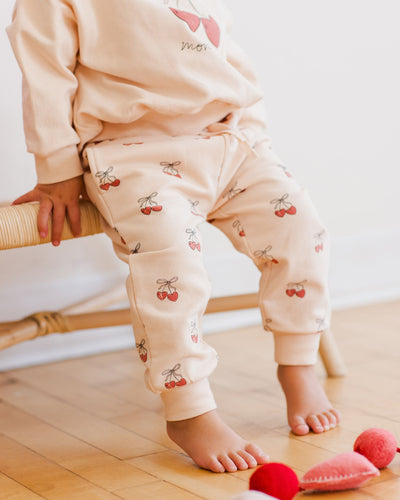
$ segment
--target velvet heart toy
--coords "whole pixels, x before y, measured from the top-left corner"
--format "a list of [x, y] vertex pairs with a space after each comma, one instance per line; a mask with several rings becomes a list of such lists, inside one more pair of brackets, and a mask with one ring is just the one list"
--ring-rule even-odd
[[369, 479], [380, 474], [378, 469], [367, 459], [363, 456], [355, 452], [349, 452], [340, 454], [313, 467], [300, 479], [300, 489], [305, 490], [334, 491], [356, 488], [360, 486]]
[[383, 468], [389, 465], [395, 456], [396, 452], [400, 452], [400, 448], [397, 447], [397, 441], [393, 434], [386, 430], [377, 428], [370, 428], [359, 435], [354, 444], [354, 451], [359, 453], [364, 456], [378, 468], [378, 469]]
[[[396, 438], [387, 430], [375, 428], [370, 428], [359, 435], [354, 444], [354, 451], [340, 454], [330, 459], [320, 463], [309, 469], [299, 481], [294, 471], [284, 464], [275, 463], [265, 464], [257, 469], [250, 478], [250, 489], [270, 495], [279, 500], [292, 500], [298, 491], [305, 490], [334, 491], [356, 488], [364, 484], [367, 480], [380, 474], [379, 469], [388, 466], [400, 449], [397, 445]], [[247, 500], [247, 496], [242, 499]]]

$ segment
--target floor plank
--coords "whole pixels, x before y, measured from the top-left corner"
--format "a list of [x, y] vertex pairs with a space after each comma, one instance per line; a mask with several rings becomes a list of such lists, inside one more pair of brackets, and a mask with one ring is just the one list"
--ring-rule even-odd
[[42, 498], [44, 498], [31, 491], [12, 479], [8, 477], [3, 474], [0, 474], [0, 500], [36, 500]]
[[[228, 500], [234, 495], [246, 490], [252, 470], [230, 474], [214, 474], [197, 468], [167, 436], [159, 397], [149, 392], [143, 384], [143, 366], [134, 349], [0, 373], [0, 499], [27, 500], [41, 498], [55, 500], [74, 499], [197, 500]], [[327, 379], [321, 362], [317, 364], [317, 373], [329, 397], [344, 415], [342, 425], [323, 435], [293, 436], [287, 427], [284, 397], [276, 377], [273, 359], [273, 339], [258, 326], [223, 332], [208, 336], [207, 340], [219, 352], [220, 362], [211, 379], [221, 415], [239, 434], [263, 447], [273, 461], [283, 462], [293, 468], [299, 477], [312, 466], [345, 451], [350, 451], [357, 436], [368, 427], [382, 427], [392, 432], [400, 444], [400, 365], [399, 361], [400, 343], [400, 301], [334, 312], [333, 329], [349, 371], [347, 377]], [[400, 453], [387, 468], [382, 470], [380, 475], [359, 489], [334, 493], [297, 494], [296, 499], [331, 500], [398, 500], [400, 496]]]
[[2, 452], [0, 455], [0, 470], [9, 477], [35, 493], [42, 496], [47, 499], [61, 499], [69, 500], [77, 498], [95, 500], [110, 500], [118, 497], [96, 486], [52, 462], [47, 460], [25, 447], [20, 445], [14, 441], [3, 436], [0, 436], [0, 448]]
[[2, 434], [35, 452], [48, 460], [56, 463], [66, 469], [94, 484], [109, 491], [141, 485], [155, 481], [154, 476], [147, 474], [131, 465], [116, 458], [76, 438], [49, 425], [41, 420], [3, 402], [0, 405], [0, 418]]

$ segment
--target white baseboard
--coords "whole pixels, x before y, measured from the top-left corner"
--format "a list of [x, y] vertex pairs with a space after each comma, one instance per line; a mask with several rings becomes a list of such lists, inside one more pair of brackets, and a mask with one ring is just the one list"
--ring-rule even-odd
[[[400, 298], [400, 231], [382, 231], [378, 233], [354, 235], [339, 238], [332, 241], [332, 257], [330, 285], [333, 309], [339, 309], [398, 299]], [[53, 335], [14, 346], [0, 353], [0, 367], [1, 371], [115, 350], [134, 347], [134, 339], [131, 326], [99, 329], [63, 335]], [[50, 290], [48, 284], [42, 285], [38, 283], [18, 289], [0, 289], [0, 302], [3, 311], [15, 309], [14, 317], [18, 318], [22, 308], [27, 308], [21, 314], [28, 314], [44, 300], [49, 308], [60, 308], [113, 286], [116, 280], [124, 281], [122, 276], [85, 276], [81, 274], [67, 279], [57, 285], [57, 296]], [[259, 272], [248, 258], [232, 251], [227, 255], [207, 255], [205, 261], [213, 287], [213, 296], [219, 296], [255, 292], [258, 286]], [[207, 315], [203, 322], [204, 333], [208, 333], [260, 323], [260, 315], [257, 309]]]

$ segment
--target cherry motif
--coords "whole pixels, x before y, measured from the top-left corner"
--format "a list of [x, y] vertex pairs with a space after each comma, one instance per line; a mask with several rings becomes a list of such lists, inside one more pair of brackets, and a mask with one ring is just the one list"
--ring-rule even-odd
[[187, 384], [187, 382], [178, 371], [181, 367], [181, 366], [178, 362], [172, 369], [168, 369], [163, 371], [162, 374], [165, 378], [165, 380], [164, 384], [167, 389], [171, 389], [177, 386], [179, 387]]
[[325, 233], [325, 230], [324, 230], [319, 233], [315, 234], [314, 237], [316, 240], [315, 251], [318, 253], [323, 251], [324, 250], [323, 237]]
[[176, 288], [171, 284], [177, 282], [179, 277], [175, 276], [169, 280], [163, 279], [159, 279], [155, 282], [160, 285], [157, 292], [157, 297], [162, 301], [168, 298], [171, 302], [176, 302], [178, 298], [178, 293]]
[[147, 361], [147, 357], [148, 355], [147, 350], [145, 346], [145, 341], [143, 338], [139, 344], [136, 343], [136, 347], [139, 351], [139, 355], [141, 360], [145, 363]]
[[198, 200], [194, 201], [188, 200], [190, 204], [190, 210], [193, 215], [202, 217], [202, 215], [198, 212], [197, 208], [200, 202]]
[[190, 248], [194, 251], [197, 249], [200, 253], [201, 249], [201, 245], [198, 238], [198, 233], [196, 230], [187, 228], [185, 232], [189, 234], [189, 239], [188, 243]]
[[147, 196], [140, 198], [137, 200], [140, 205], [140, 209], [143, 214], [146, 215], [150, 215], [151, 211], [158, 212], [159, 212], [163, 209], [162, 205], [157, 204], [157, 203], [154, 199], [158, 194], [158, 192], [153, 192], [153, 193]]
[[238, 183], [237, 182], [223, 194], [223, 198], [227, 198], [229, 200], [233, 198], [235, 196], [241, 193], [246, 191], [246, 188], [238, 188], [236, 187]]
[[286, 213], [290, 215], [295, 215], [297, 211], [295, 207], [293, 205], [288, 209], [286, 209]]
[[272, 332], [271, 328], [270, 327], [271, 322], [272, 324], [272, 320], [271, 318], [267, 318], [266, 320], [265, 318], [264, 327], [265, 331]]
[[287, 177], [292, 178], [293, 176], [287, 169], [284, 165], [279, 164], [278, 167], [282, 169], [284, 173]]
[[175, 292], [168, 294], [167, 297], [170, 301], [176, 302], [178, 298], [178, 293], [176, 290]]
[[304, 285], [307, 281], [308, 280], [304, 280], [304, 281], [296, 283], [290, 283], [287, 285], [286, 294], [290, 297], [296, 296], [300, 298], [304, 298], [306, 294], [306, 289], [305, 291]]
[[99, 185], [100, 189], [107, 191], [109, 190], [110, 186], [116, 187], [120, 185], [120, 179], [116, 178], [114, 175], [110, 175], [114, 168], [115, 167], [111, 166], [104, 171], [100, 171], [96, 172], [95, 176], [99, 178]]
[[233, 222], [232, 227], [236, 228], [237, 231], [239, 236], [242, 237], [244, 237], [246, 235], [244, 230], [242, 226], [241, 225], [240, 221], [237, 219]]
[[289, 196], [288, 192], [280, 198], [271, 200], [270, 203], [275, 205], [274, 209], [275, 211], [275, 215], [281, 218], [285, 216], [285, 214], [294, 215], [298, 212], [295, 206], [290, 203], [286, 201]]
[[328, 326], [325, 318], [316, 318], [317, 328], [317, 333], [321, 333], [325, 331], [326, 330]]
[[135, 254], [139, 253], [140, 248], [141, 246], [140, 242], [138, 243], [137, 243], [134, 250], [131, 250], [131, 254]]
[[270, 245], [263, 250], [259, 250], [254, 252], [254, 256], [268, 260], [274, 264], [278, 264], [280, 262], [277, 260], [271, 255], [269, 253], [272, 248], [272, 246]]
[[120, 236], [121, 243], [125, 245], [126, 245], [126, 241], [125, 240], [120, 234], [117, 228], [116, 227], [112, 228], [114, 229], [116, 233]]
[[182, 178], [181, 177], [178, 170], [174, 167], [181, 165], [181, 161], [177, 161], [173, 162], [160, 162], [160, 165], [164, 167], [162, 172], [168, 175], [174, 176], [178, 178]]
[[199, 335], [198, 336], [198, 331], [196, 323], [196, 321], [191, 321], [191, 332], [190, 330], [192, 342], [196, 344], [198, 343]]

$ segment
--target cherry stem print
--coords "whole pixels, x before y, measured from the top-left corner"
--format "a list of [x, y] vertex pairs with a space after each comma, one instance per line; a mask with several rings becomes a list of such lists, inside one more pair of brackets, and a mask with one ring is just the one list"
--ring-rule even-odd
[[186, 233], [189, 234], [189, 240], [188, 242], [189, 246], [193, 251], [197, 249], [200, 253], [201, 249], [201, 246], [199, 240], [197, 231], [194, 229], [187, 228], [189, 229], [186, 229]]
[[141, 245], [139, 241], [136, 245], [134, 250], [131, 250], [131, 254], [135, 254], [139, 253], [139, 252]]
[[264, 325], [264, 329], [269, 332], [273, 332], [272, 331], [270, 327], [271, 322], [272, 324], [272, 319], [270, 318], [266, 318], [268, 319], [265, 319]]
[[178, 362], [172, 369], [168, 369], [163, 371], [162, 374], [165, 378], [165, 386], [167, 389], [171, 389], [177, 386], [183, 386], [187, 384], [186, 379], [182, 377], [182, 376], [178, 371], [181, 367], [181, 366]]
[[162, 206], [157, 203], [154, 199], [158, 194], [158, 192], [153, 192], [153, 193], [147, 196], [138, 199], [138, 202], [140, 205], [141, 212], [146, 215], [150, 215], [151, 211], [153, 211], [158, 212], [162, 210]]
[[323, 241], [323, 237], [325, 233], [325, 230], [324, 230], [319, 233], [315, 234], [314, 237], [316, 239], [315, 250], [318, 253], [323, 251], [324, 247]]
[[238, 182], [237, 184], [237, 182], [223, 194], [223, 198], [227, 198], [229, 200], [231, 199], [238, 194], [239, 194], [246, 191], [246, 189], [238, 188], [237, 187]]
[[303, 280], [305, 281], [294, 283], [288, 283], [287, 285], [286, 294], [290, 297], [296, 296], [300, 298], [304, 298], [306, 291], [304, 287], [304, 285], [307, 281], [308, 280]]
[[317, 327], [317, 333], [321, 333], [327, 329], [326, 319], [324, 318], [318, 318], [316, 319]]
[[281, 168], [285, 175], [290, 178], [293, 177], [292, 175], [287, 168], [283, 165], [279, 164], [278, 167]]
[[202, 214], [198, 213], [197, 206], [198, 206], [200, 202], [198, 200], [194, 201], [188, 200], [190, 204], [190, 209], [192, 214], [198, 216], [202, 216], [200, 215]]
[[191, 331], [190, 331], [192, 342], [197, 344], [198, 342], [198, 331], [196, 321], [191, 321]]
[[165, 300], [165, 298], [173, 302], [176, 302], [178, 298], [178, 293], [176, 289], [172, 284], [178, 281], [178, 277], [175, 276], [169, 280], [163, 279], [159, 279], [155, 282], [160, 285], [157, 292], [157, 297], [161, 300]]
[[126, 241], [125, 240], [120, 234], [117, 228], [115, 227], [113, 228], [118, 235], [119, 235], [121, 243], [125, 245], [126, 245]]
[[147, 350], [145, 346], [145, 341], [143, 338], [140, 343], [136, 343], [136, 348], [138, 349], [139, 355], [141, 359], [144, 363], [147, 361]]
[[104, 171], [100, 171], [96, 172], [95, 176], [99, 178], [99, 182], [100, 186], [99, 187], [104, 190], [108, 190], [111, 186], [115, 187], [119, 186], [120, 182], [119, 178], [118, 180], [114, 175], [111, 175], [111, 171], [112, 172], [114, 167], [110, 166]]
[[238, 219], [233, 222], [232, 227], [236, 229], [240, 237], [244, 237], [245, 236], [245, 232], [239, 220]]
[[277, 260], [271, 255], [269, 253], [273, 247], [270, 245], [267, 247], [263, 250], [258, 250], [254, 252], [254, 255], [257, 257], [265, 259], [270, 261], [275, 264], [277, 264], [280, 262]]
[[178, 170], [174, 167], [181, 165], [181, 161], [176, 161], [174, 162], [160, 162], [160, 165], [164, 167], [163, 170], [164, 173], [170, 175], [174, 176], [178, 178], [182, 178], [181, 177]]
[[270, 203], [274, 205], [275, 215], [282, 218], [283, 217], [287, 214], [291, 215], [295, 215], [297, 211], [295, 207], [289, 202], [286, 201], [289, 196], [288, 192], [280, 198], [271, 200]]

